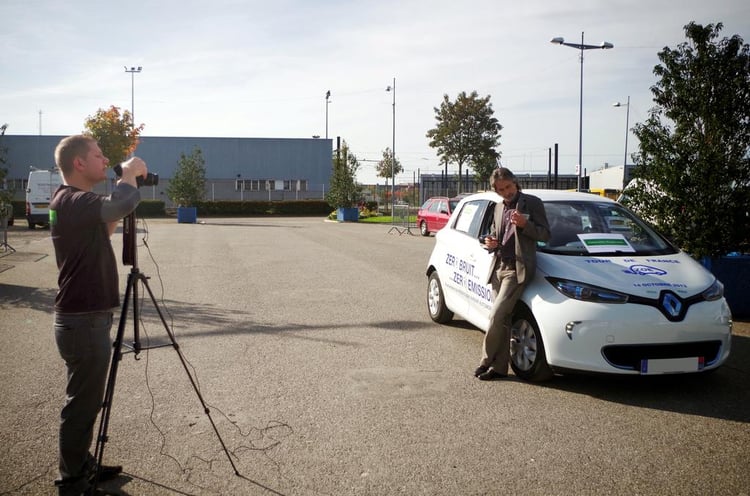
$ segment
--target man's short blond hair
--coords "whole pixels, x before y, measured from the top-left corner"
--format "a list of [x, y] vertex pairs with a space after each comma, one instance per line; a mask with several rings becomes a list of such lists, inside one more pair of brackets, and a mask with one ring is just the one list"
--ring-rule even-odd
[[73, 168], [73, 164], [76, 157], [85, 157], [88, 153], [92, 144], [98, 143], [92, 136], [86, 135], [74, 135], [62, 139], [56, 147], [54, 156], [56, 165], [60, 169], [64, 176], [72, 174]]

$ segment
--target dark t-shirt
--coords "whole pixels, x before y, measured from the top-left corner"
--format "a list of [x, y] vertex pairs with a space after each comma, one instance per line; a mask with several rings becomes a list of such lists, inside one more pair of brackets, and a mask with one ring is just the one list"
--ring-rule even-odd
[[[111, 244], [107, 223], [122, 217], [134, 209], [140, 197], [138, 190], [128, 185], [118, 185], [119, 194], [107, 197], [91, 192], [83, 191], [71, 186], [62, 185], [55, 191], [50, 206], [51, 237], [55, 248], [57, 265], [59, 270], [58, 283], [59, 289], [55, 301], [55, 311], [59, 313], [84, 313], [110, 310], [119, 306], [119, 288], [116, 258]], [[111, 219], [114, 209], [119, 216]]]

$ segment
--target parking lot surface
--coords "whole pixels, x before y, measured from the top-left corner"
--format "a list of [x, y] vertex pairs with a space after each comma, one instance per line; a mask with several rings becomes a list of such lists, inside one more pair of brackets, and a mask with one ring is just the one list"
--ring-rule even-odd
[[[715, 373], [697, 376], [635, 378], [577, 376], [557, 377], [549, 383], [533, 384], [515, 379], [481, 383], [471, 374], [479, 359], [482, 334], [463, 320], [440, 327], [427, 314], [425, 266], [435, 238], [389, 233], [389, 226], [328, 222], [315, 218], [202, 219], [199, 224], [179, 224], [173, 219], [138, 221], [138, 265], [155, 295], [155, 304], [139, 283], [140, 322], [137, 327], [141, 346], [169, 345], [123, 355], [118, 374], [104, 462], [123, 464], [123, 476], [101, 486], [113, 495], [543, 495], [566, 494], [661, 495], [750, 495], [750, 323], [736, 322], [730, 361]], [[0, 495], [54, 494], [52, 483], [57, 474], [57, 425], [64, 392], [64, 365], [58, 354], [52, 331], [52, 308], [57, 285], [54, 253], [48, 231], [11, 227], [7, 238], [15, 253], [0, 252], [0, 394]], [[189, 368], [186, 372], [155, 308], [161, 309]], [[129, 311], [123, 331], [126, 343], [133, 343], [136, 325]], [[239, 474], [235, 473], [209, 420], [213, 420]], [[205, 412], [187, 374], [193, 376], [210, 413]], [[121, 265], [120, 284], [124, 287], [132, 267]], [[112, 240], [119, 257], [122, 237], [119, 231]]]

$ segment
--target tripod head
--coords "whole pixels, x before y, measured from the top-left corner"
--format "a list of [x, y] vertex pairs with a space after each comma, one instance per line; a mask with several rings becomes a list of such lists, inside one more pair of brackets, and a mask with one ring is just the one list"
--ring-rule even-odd
[[131, 265], [136, 272], [138, 268], [137, 263], [136, 234], [136, 222], [135, 211], [133, 211], [123, 219], [123, 244], [122, 259], [124, 265]]

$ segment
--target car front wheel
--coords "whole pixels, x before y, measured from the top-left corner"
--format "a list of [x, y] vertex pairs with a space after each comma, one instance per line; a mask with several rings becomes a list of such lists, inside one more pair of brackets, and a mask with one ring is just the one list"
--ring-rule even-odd
[[549, 380], [554, 375], [546, 360], [544, 344], [536, 322], [532, 315], [527, 310], [514, 317], [511, 329], [511, 344], [510, 348], [511, 358], [510, 363], [515, 375], [527, 381], [538, 382]]
[[419, 226], [421, 235], [424, 236], [429, 236], [430, 233], [427, 226], [426, 221], [422, 220], [424, 221], [421, 221]]
[[442, 324], [449, 322], [453, 317], [453, 312], [448, 309], [445, 303], [444, 294], [440, 280], [436, 270], [429, 276], [428, 285], [427, 300], [428, 308], [431, 319], [435, 322]]

